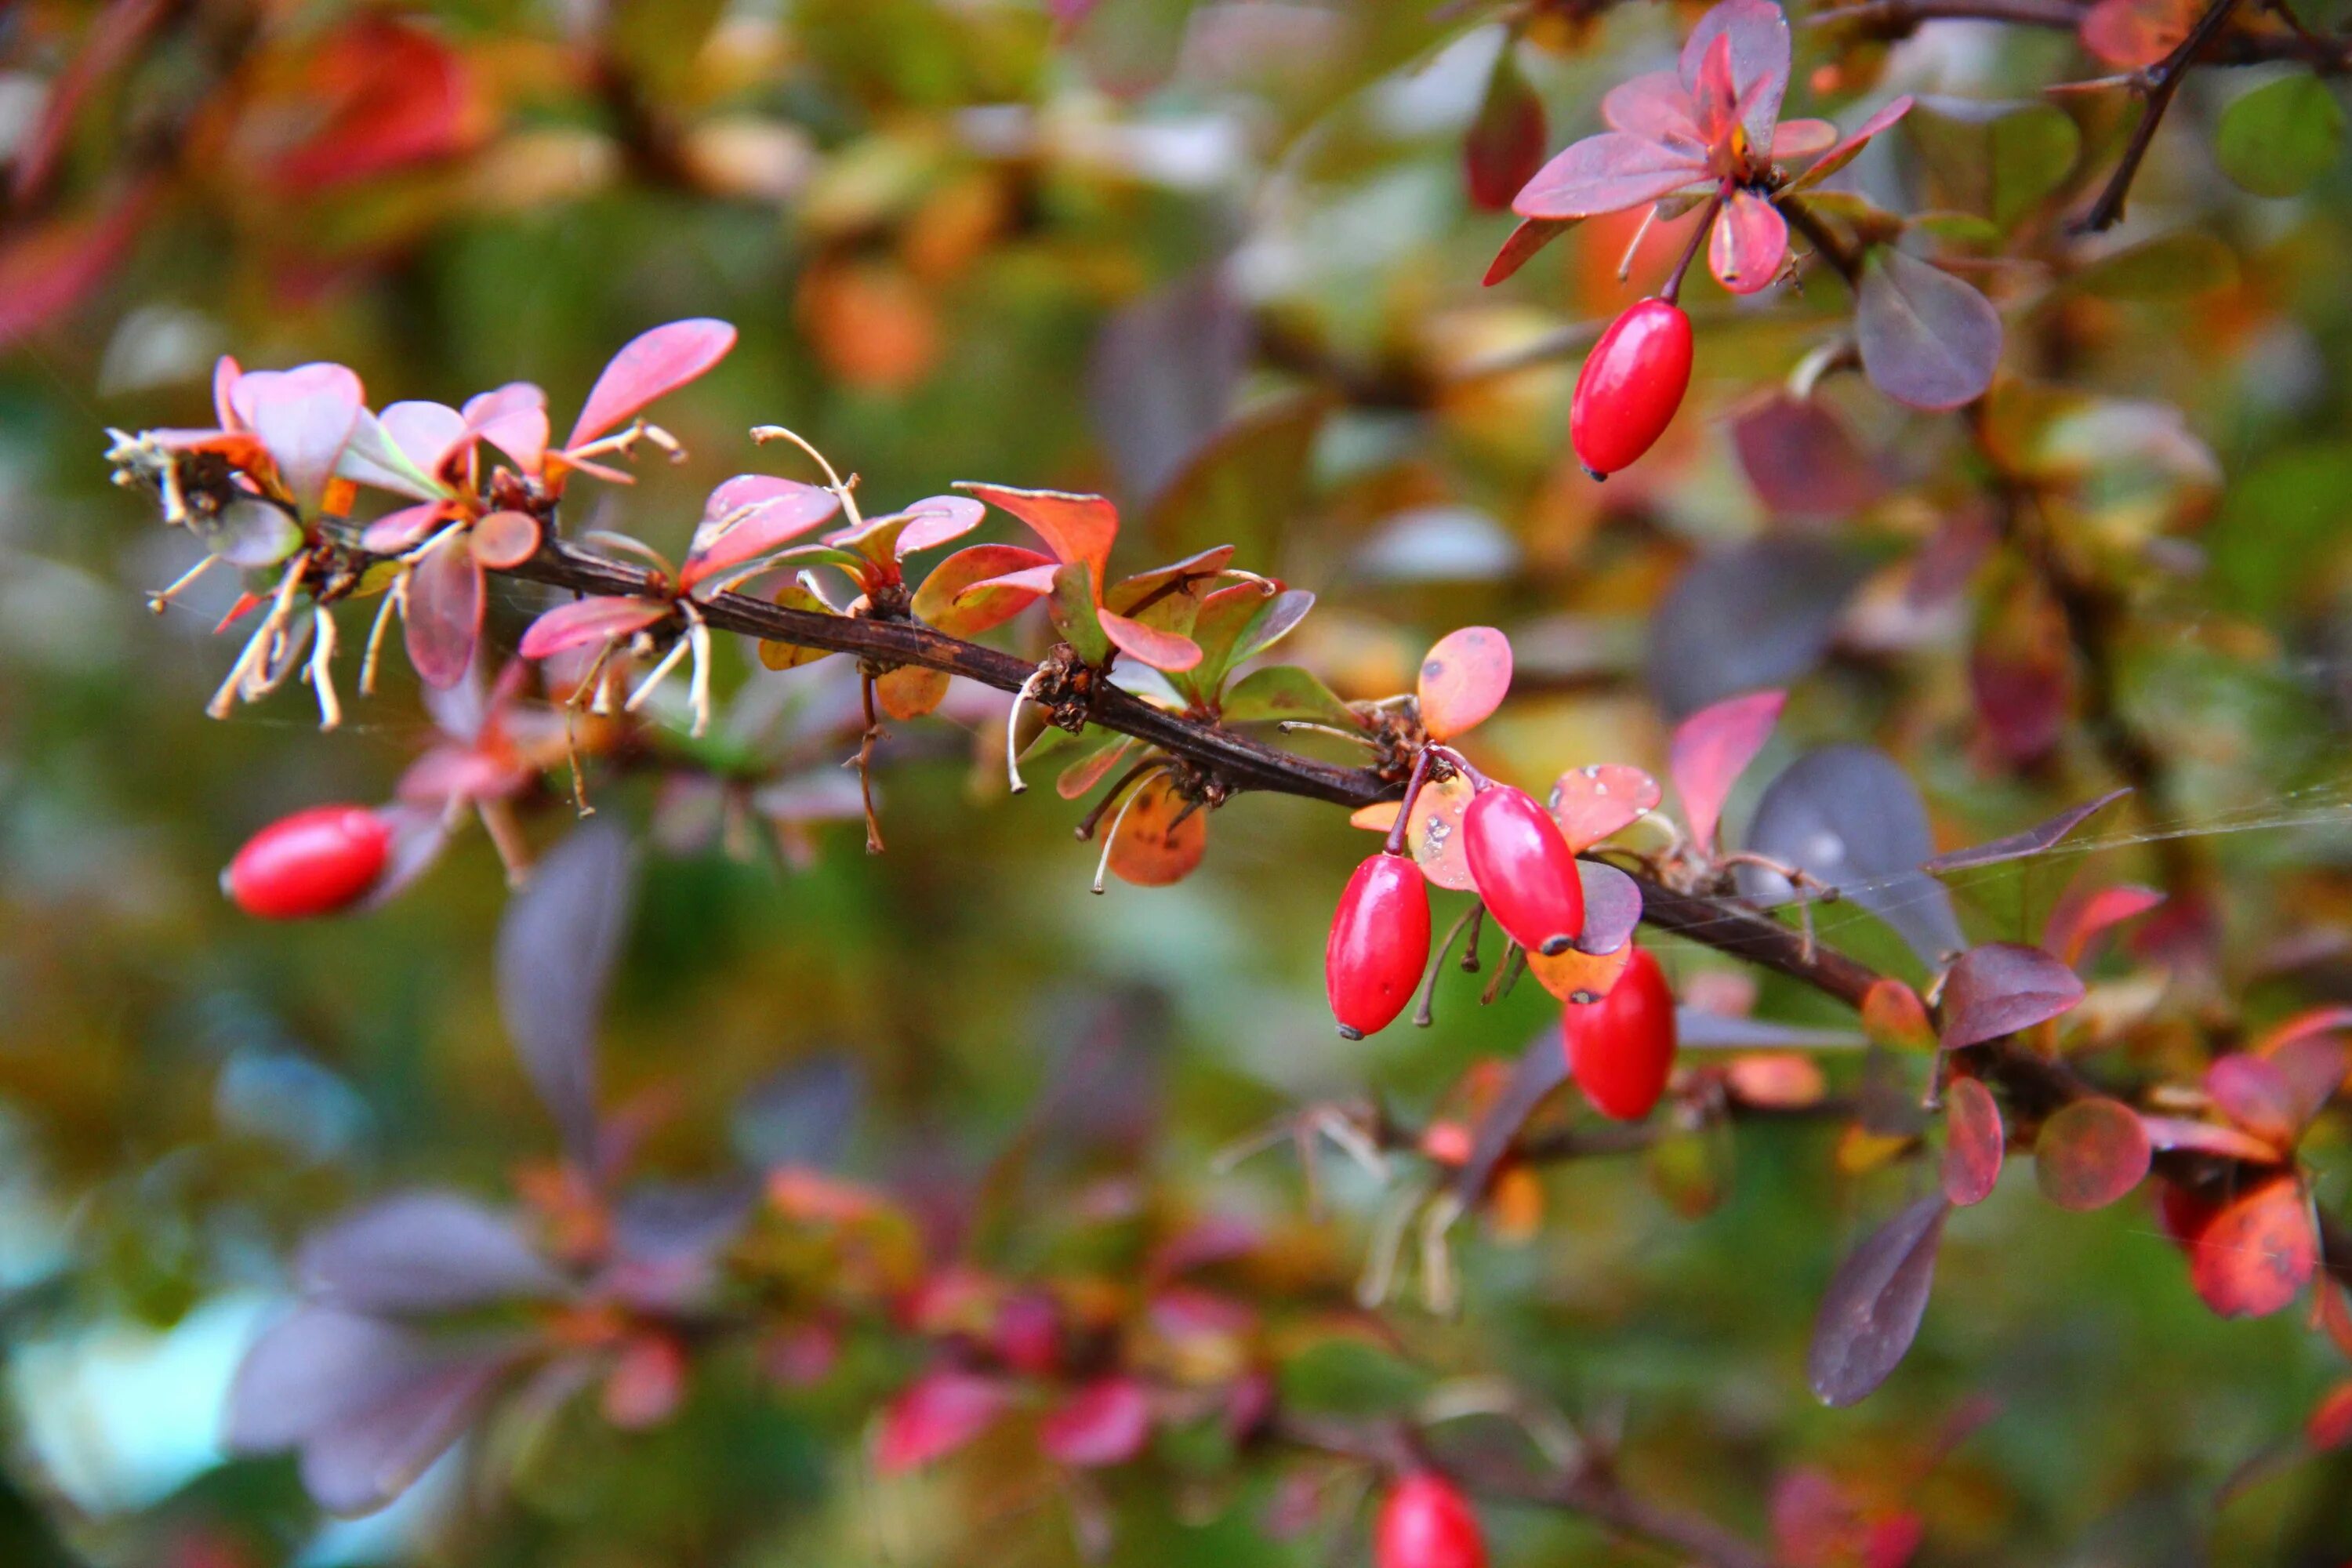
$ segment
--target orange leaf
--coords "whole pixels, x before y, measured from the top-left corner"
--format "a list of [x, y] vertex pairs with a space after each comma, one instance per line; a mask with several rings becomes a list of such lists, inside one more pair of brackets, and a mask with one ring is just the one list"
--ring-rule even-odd
[[1418, 688], [1421, 718], [1429, 738], [1442, 742], [1465, 733], [1489, 716], [1507, 695], [1512, 676], [1512, 651], [1507, 638], [1496, 628], [1474, 626], [1449, 634], [1430, 649], [1420, 668]]

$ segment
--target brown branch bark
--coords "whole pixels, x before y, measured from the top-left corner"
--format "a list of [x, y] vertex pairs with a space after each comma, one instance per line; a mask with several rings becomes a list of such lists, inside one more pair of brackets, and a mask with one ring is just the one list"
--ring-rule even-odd
[[[1099, 725], [1145, 741], [1204, 769], [1234, 788], [1292, 795], [1355, 808], [1395, 796], [1398, 787], [1371, 769], [1332, 764], [1285, 752], [1220, 726], [1167, 712], [1117, 689], [1103, 689], [1096, 697], [1088, 717]], [[909, 665], [941, 670], [1007, 692], [1017, 691], [1036, 668], [1012, 654], [950, 637], [919, 623], [835, 616], [787, 608], [731, 592], [699, 602], [700, 612], [712, 627], [856, 656], [887, 665]], [[1877, 974], [1865, 965], [1817, 942], [1809, 948], [1798, 932], [1757, 911], [1673, 890], [1638, 876], [1644, 899], [1644, 921], [1656, 929], [1762, 965], [1857, 1006]], [[597, 556], [552, 538], [538, 555], [511, 570], [511, 575], [593, 595], [661, 598], [647, 570]]]
[[2211, 44], [2236, 11], [2239, 0], [2212, 0], [2181, 44], [2144, 75], [2145, 107], [2115, 171], [2088, 212], [2072, 226], [2077, 234], [2105, 230], [2121, 218], [2129, 189], [2164, 116], [2191, 67]]
[[[2072, 32], [2077, 29], [2088, 6], [2067, 0], [1864, 0], [1860, 4], [1817, 11], [1804, 21], [1811, 27], [1850, 29], [1864, 37], [1888, 40], [1907, 37], [1924, 23], [1939, 20], [1976, 20]], [[2291, 27], [2284, 31], [2240, 31], [2213, 40], [2204, 63], [2236, 66], [2284, 62], [2301, 63], [2326, 75], [2352, 71], [2352, 41]]]

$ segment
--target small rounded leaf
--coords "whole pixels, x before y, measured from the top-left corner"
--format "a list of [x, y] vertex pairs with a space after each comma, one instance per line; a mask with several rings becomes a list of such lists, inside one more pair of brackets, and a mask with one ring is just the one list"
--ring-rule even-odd
[[1950, 1084], [1946, 1098], [1947, 1141], [1942, 1163], [1941, 1184], [1945, 1194], [1955, 1205], [1967, 1206], [1981, 1202], [1994, 1190], [2003, 1162], [2005, 1134], [2000, 1111], [1990, 1089], [1977, 1078], [1958, 1078]]
[[1872, 250], [1864, 270], [1856, 312], [1856, 331], [1864, 369], [1874, 384], [1898, 401], [1927, 411], [1956, 408], [1981, 395], [1989, 388], [1999, 360], [2002, 333], [2000, 317], [1983, 295], [1966, 282], [1889, 246]]
[[2081, 1211], [2099, 1209], [2126, 1196], [2147, 1174], [2152, 1152], [2149, 1136], [2137, 1113], [2116, 1100], [2092, 1097], [2065, 1105], [2044, 1122], [2035, 1145], [2036, 1177], [2044, 1194], [2062, 1207]]
[[2255, 195], [2281, 198], [2300, 193], [2333, 167], [2341, 155], [2346, 132], [2345, 112], [2332, 90], [2313, 75], [2296, 74], [2260, 86], [2231, 104], [2221, 116], [2214, 150], [2220, 165], [2231, 181]]
[[1431, 648], [1420, 668], [1418, 691], [1422, 720], [1430, 738], [1443, 742], [1466, 732], [1493, 713], [1508, 691], [1512, 672], [1512, 651], [1507, 637], [1494, 627], [1472, 626], [1450, 633]]

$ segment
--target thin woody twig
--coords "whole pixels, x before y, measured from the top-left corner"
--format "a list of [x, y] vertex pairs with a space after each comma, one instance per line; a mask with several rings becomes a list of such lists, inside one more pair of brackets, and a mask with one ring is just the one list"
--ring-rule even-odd
[[2115, 171], [2088, 212], [2072, 226], [2075, 233], [2098, 232], [2120, 220], [2130, 187], [2166, 112], [2190, 68], [2234, 14], [2239, 0], [2213, 0], [2180, 44], [2145, 74], [2146, 106]]

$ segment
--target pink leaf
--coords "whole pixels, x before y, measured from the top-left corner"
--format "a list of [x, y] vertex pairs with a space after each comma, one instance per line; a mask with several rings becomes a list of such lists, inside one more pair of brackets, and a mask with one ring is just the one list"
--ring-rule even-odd
[[1492, 626], [1470, 626], [1449, 633], [1429, 650], [1419, 669], [1417, 693], [1423, 724], [1430, 739], [1443, 741], [1465, 733], [1493, 713], [1507, 693], [1513, 672], [1512, 649], [1507, 636]]
[[1675, 71], [1661, 70], [1637, 76], [1617, 85], [1605, 94], [1600, 110], [1602, 121], [1612, 129], [1659, 142], [1685, 142], [1694, 149], [1704, 146], [1690, 93]]
[[1146, 1391], [1135, 1378], [1114, 1374], [1097, 1380], [1074, 1392], [1062, 1405], [1043, 1417], [1039, 1430], [1040, 1446], [1052, 1459], [1075, 1468], [1097, 1468], [1127, 1462], [1141, 1451], [1150, 1436], [1150, 1410]]
[[2153, 1150], [2189, 1150], [2258, 1164], [2276, 1163], [2279, 1152], [2271, 1144], [2236, 1128], [2183, 1118], [2147, 1115], [2140, 1118]]
[[544, 392], [533, 384], [517, 382], [469, 398], [462, 409], [467, 437], [484, 440], [506, 455], [525, 473], [537, 474], [542, 466], [550, 432]]
[[315, 510], [357, 424], [364, 395], [358, 375], [341, 364], [317, 363], [284, 372], [252, 372], [238, 378], [232, 395], [238, 415], [264, 443], [290, 494], [305, 510]]
[[689, 589], [708, 577], [766, 553], [823, 524], [839, 510], [839, 498], [830, 489], [763, 476], [745, 476], [724, 483], [713, 492], [692, 552], [680, 572], [680, 587]]
[[1718, 35], [1706, 47], [1689, 87], [1702, 139], [1711, 147], [1728, 144], [1734, 129], [1738, 126], [1739, 94], [1732, 75], [1730, 40]]
[[977, 527], [986, 514], [982, 503], [963, 496], [936, 496], [919, 500], [905, 510], [912, 520], [899, 534], [894, 551], [898, 559], [955, 540]]
[[1702, 17], [1685, 42], [1678, 67], [1685, 85], [1696, 94], [1700, 69], [1718, 37], [1727, 41], [1730, 76], [1749, 142], [1759, 150], [1770, 147], [1790, 70], [1791, 50], [1787, 17], [1772, 0], [1723, 0]]
[[420, 678], [432, 687], [448, 689], [464, 679], [479, 636], [485, 606], [483, 569], [463, 534], [453, 534], [422, 558], [410, 575], [404, 614], [404, 637], [408, 655]]
[[538, 520], [528, 512], [512, 510], [500, 510], [488, 514], [473, 526], [468, 536], [474, 555], [482, 565], [492, 570], [511, 570], [537, 553], [542, 540], [542, 529]]
[[2106, 63], [2124, 69], [2139, 69], [2157, 64], [2185, 40], [2200, 8], [2193, 0], [2100, 0], [2084, 14], [2078, 28], [2084, 47]]
[[1669, 771], [1685, 809], [1695, 844], [1708, 847], [1714, 843], [1724, 803], [1736, 781], [1768, 740], [1786, 702], [1786, 691], [1772, 689], [1726, 699], [1695, 713], [1677, 727], [1671, 744]]
[[1613, 132], [1589, 137], [1571, 144], [1541, 168], [1513, 202], [1513, 210], [1525, 217], [1558, 220], [1585, 217], [1652, 202], [1707, 178], [1708, 167], [1703, 154], [1675, 148], [1629, 133]]
[[2242, 1053], [2221, 1057], [2208, 1067], [2204, 1086], [2215, 1107], [2242, 1130], [2281, 1152], [2292, 1150], [2303, 1129], [2305, 1106], [2287, 1076], [2271, 1060]]
[[1709, 245], [1709, 269], [1734, 294], [1752, 294], [1769, 286], [1776, 279], [1788, 249], [1787, 222], [1773, 204], [1744, 188], [1734, 190], [1715, 224]]
[[1192, 639], [1098, 607], [1096, 615], [1105, 635], [1118, 648], [1140, 661], [1164, 672], [1178, 673], [1194, 668], [1201, 661], [1202, 650]]
[[2083, 1000], [2084, 981], [2070, 968], [2040, 948], [2006, 943], [1989, 943], [1969, 950], [1953, 964], [1944, 987], [1942, 1040], [1945, 1049], [1959, 1049], [2024, 1029], [2068, 1012]]
[[1520, 222], [1506, 240], [1483, 279], [1484, 286], [1491, 287], [1503, 281], [1519, 270], [1535, 254], [1574, 225], [1575, 219], [1563, 220], [1528, 218]]
[[922, 1374], [894, 1399], [884, 1414], [876, 1458], [877, 1468], [886, 1475], [903, 1473], [950, 1454], [978, 1437], [1005, 1410], [1010, 1395], [1003, 1384], [977, 1374], [940, 1368]]
[[565, 446], [573, 448], [603, 436], [631, 418], [655, 400], [695, 380], [714, 366], [732, 348], [738, 333], [730, 324], [711, 319], [691, 319], [668, 323], [643, 333], [618, 352], [596, 381]]
[[1814, 119], [1802, 119], [1782, 122], [1775, 129], [1770, 155], [1775, 163], [1811, 158], [1836, 144], [1839, 136], [1835, 125], [1829, 121]]
[[1110, 501], [1099, 496], [1041, 490], [1026, 490], [974, 482], [960, 482], [954, 487], [1013, 514], [1036, 531], [1061, 563], [1085, 563], [1090, 571], [1093, 586], [1098, 593], [1118, 524], [1117, 510]]
[[459, 411], [430, 401], [404, 401], [386, 406], [377, 417], [385, 434], [412, 462], [430, 475], [439, 478], [443, 463], [468, 435], [468, 423]]
[[1976, 1078], [1956, 1078], [1948, 1089], [1946, 1112], [1947, 1136], [1940, 1180], [1946, 1196], [1957, 1206], [1970, 1206], [1984, 1200], [1994, 1190], [2003, 1162], [2005, 1135], [2000, 1109], [1990, 1089]]
[[1622, 764], [1591, 764], [1561, 773], [1553, 787], [1547, 805], [1572, 848], [1580, 852], [1633, 822], [1659, 804], [1662, 793], [1655, 780], [1639, 769]]
[[518, 652], [526, 659], [541, 659], [574, 648], [625, 639], [668, 616], [672, 607], [655, 601], [616, 596], [597, 596], [559, 605], [538, 617], [523, 634]]
[[441, 506], [428, 503], [400, 510], [370, 522], [361, 535], [362, 548], [378, 554], [398, 554], [423, 542], [444, 519]]

